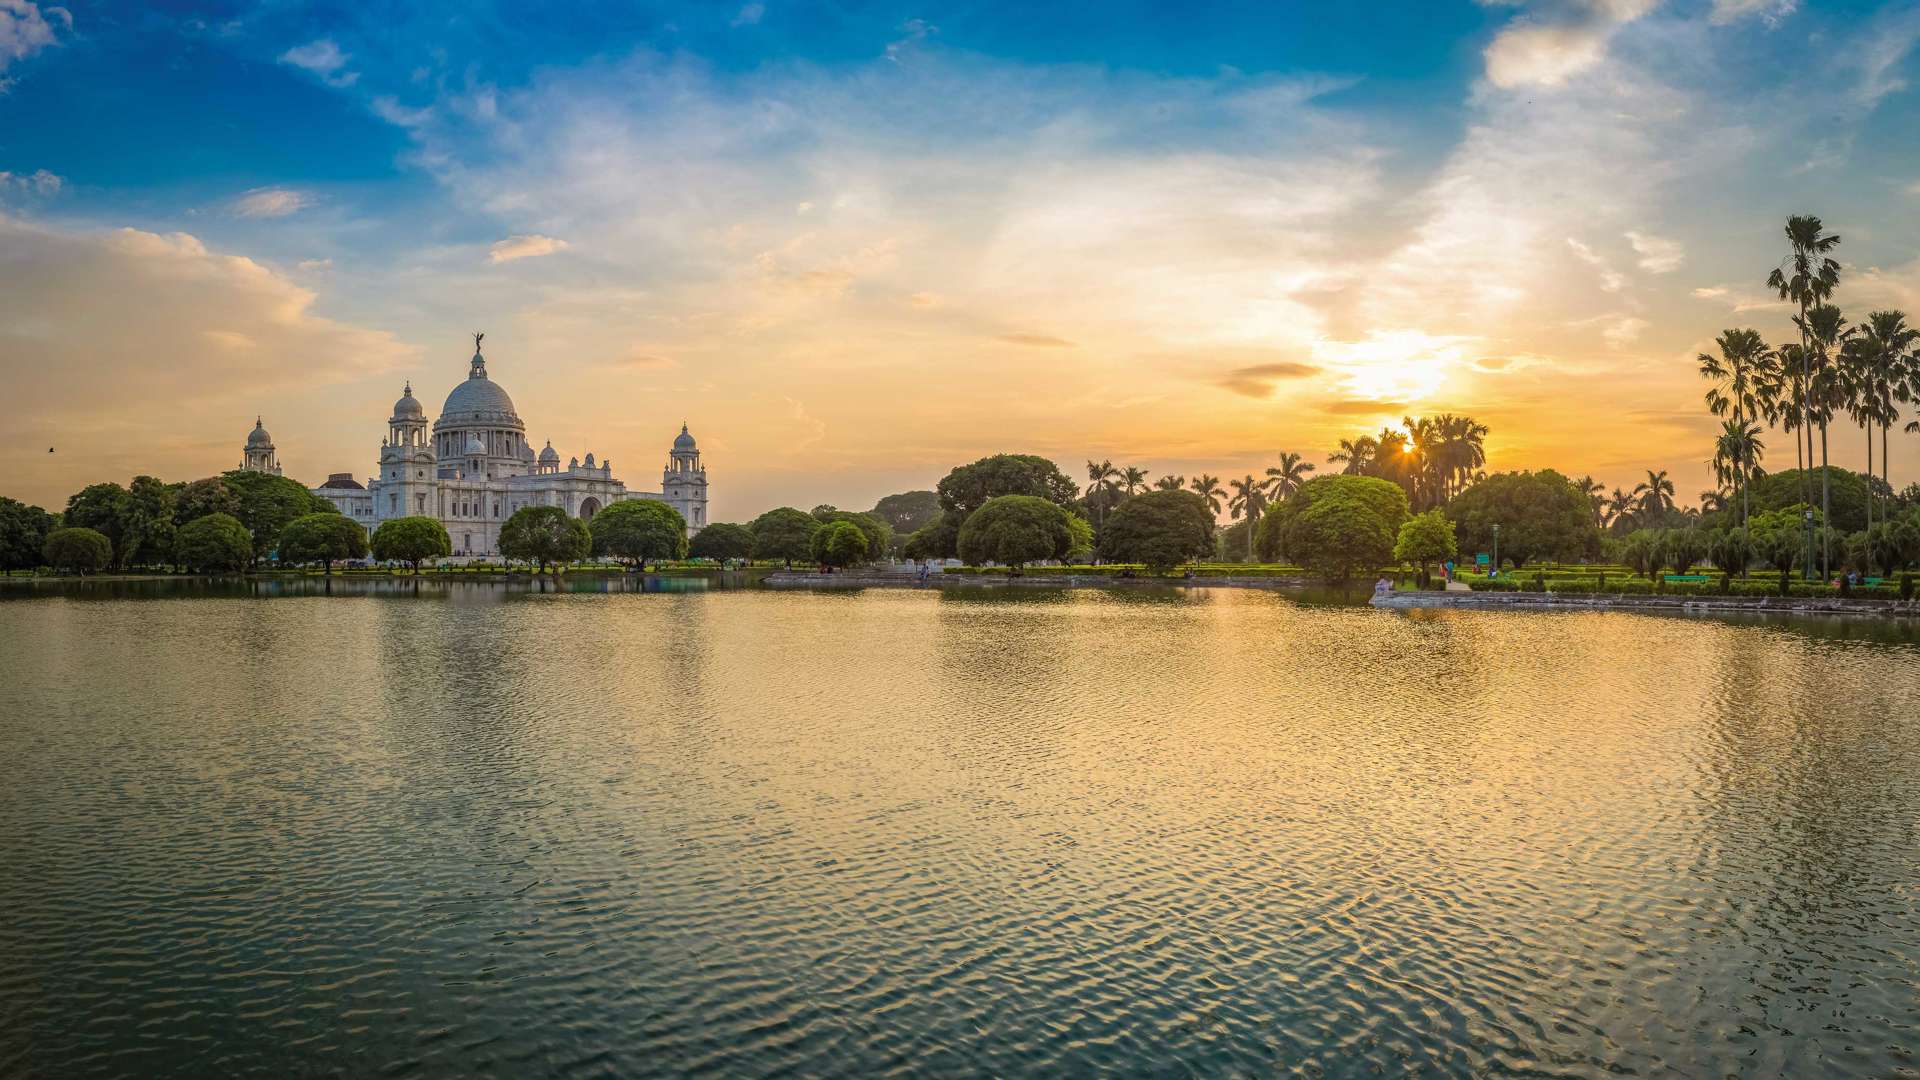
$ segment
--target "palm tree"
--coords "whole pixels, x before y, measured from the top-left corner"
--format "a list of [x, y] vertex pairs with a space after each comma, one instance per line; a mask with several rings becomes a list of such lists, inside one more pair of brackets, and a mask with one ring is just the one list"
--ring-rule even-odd
[[1273, 501], [1283, 501], [1299, 489], [1307, 481], [1307, 474], [1315, 470], [1315, 465], [1304, 460], [1302, 455], [1290, 452], [1281, 452], [1279, 456], [1280, 463], [1278, 467], [1266, 468], [1267, 483]]
[[1362, 436], [1353, 440], [1340, 440], [1338, 451], [1328, 456], [1328, 463], [1343, 462], [1347, 465], [1342, 471], [1347, 474], [1363, 474], [1368, 471], [1376, 455], [1377, 447], [1372, 437]]
[[1216, 516], [1222, 510], [1222, 499], [1226, 492], [1220, 487], [1219, 479], [1208, 474], [1203, 474], [1189, 482], [1190, 488], [1202, 498]]
[[1606, 512], [1606, 523], [1610, 528], [1631, 518], [1635, 511], [1635, 502], [1631, 493], [1615, 487], [1607, 501]]
[[1595, 525], [1604, 525], [1605, 486], [1589, 474], [1581, 477], [1575, 484], [1576, 488], [1587, 498], [1590, 504]]
[[1184, 476], [1173, 474], [1166, 474], [1155, 481], [1153, 487], [1158, 490], [1182, 490], [1186, 484]]
[[1871, 312], [1860, 335], [1852, 344], [1852, 360], [1868, 426], [1868, 473], [1872, 473], [1872, 425], [1878, 424], [1881, 432], [1881, 477], [1883, 486], [1890, 485], [1888, 470], [1888, 431], [1899, 418], [1898, 404], [1911, 400], [1920, 363], [1920, 329], [1907, 325], [1905, 313], [1898, 311]]
[[1674, 506], [1675, 487], [1665, 471], [1647, 470], [1647, 480], [1637, 485], [1633, 491], [1641, 510], [1650, 522], [1654, 522]]
[[[1769, 275], [1767, 283], [1782, 300], [1790, 300], [1799, 306], [1799, 314], [1795, 324], [1802, 324], [1813, 306], [1825, 302], [1839, 282], [1840, 265], [1829, 254], [1841, 241], [1839, 236], [1825, 233], [1820, 218], [1810, 215], [1789, 216], [1785, 229], [1790, 248], [1788, 255]], [[1805, 325], [1801, 325], [1801, 364], [1796, 411], [1807, 440], [1807, 461], [1812, 457], [1811, 429], [1807, 421], [1810, 412], [1808, 398], [1812, 383], [1811, 348]], [[1811, 502], [1803, 471], [1803, 501]]]
[[1746, 492], [1755, 473], [1758, 459], [1763, 456], [1765, 445], [1760, 437], [1763, 431], [1760, 425], [1747, 421], [1724, 420], [1722, 432], [1715, 439], [1712, 463], [1717, 481], [1723, 485], [1731, 484], [1737, 493]]
[[[1849, 326], [1837, 307], [1821, 302], [1794, 319], [1809, 347], [1810, 382], [1806, 396], [1810, 406], [1809, 419], [1818, 423], [1820, 432], [1821, 504], [1823, 522], [1830, 521], [1828, 446], [1828, 422], [1845, 401], [1846, 379], [1841, 367], [1841, 354], [1859, 329]], [[1831, 573], [1830, 530], [1822, 529], [1821, 572], [1823, 579]]]
[[1465, 487], [1466, 480], [1485, 463], [1484, 440], [1490, 432], [1489, 428], [1470, 417], [1444, 414], [1433, 419], [1424, 435], [1420, 426], [1409, 422], [1409, 430], [1413, 431], [1423, 457], [1428, 458], [1428, 468], [1436, 479], [1438, 501], [1445, 502]]
[[1146, 486], [1148, 478], [1147, 472], [1143, 468], [1129, 466], [1123, 470], [1120, 480], [1121, 486], [1126, 495], [1130, 497], [1136, 494]]
[[1099, 526], [1103, 527], [1106, 504], [1116, 488], [1116, 482], [1122, 474], [1109, 459], [1096, 463], [1090, 460], [1086, 463], [1090, 482], [1086, 492], [1086, 498], [1090, 501], [1099, 500], [1095, 503]]
[[1253, 535], [1259, 519], [1269, 504], [1266, 483], [1255, 479], [1251, 474], [1242, 479], [1230, 481], [1234, 493], [1228, 504], [1233, 518], [1238, 520], [1244, 512], [1248, 523], [1247, 536], [1247, 559], [1250, 563], [1253, 558]]
[[1729, 508], [1730, 500], [1727, 492], [1720, 490], [1710, 490], [1701, 492], [1699, 497], [1700, 503], [1697, 513], [1701, 515], [1712, 513], [1723, 513]]
[[[1759, 333], [1750, 329], [1728, 329], [1716, 339], [1721, 355], [1717, 357], [1703, 353], [1698, 356], [1700, 375], [1715, 382], [1706, 393], [1706, 402], [1713, 415], [1723, 417], [1731, 410], [1734, 419], [1728, 430], [1736, 426], [1742, 431], [1746, 431], [1746, 421], [1759, 411], [1775, 358]], [[1736, 491], [1743, 492], [1749, 462], [1735, 462]], [[1749, 498], [1743, 503], [1742, 526], [1746, 524], [1751, 502]]]

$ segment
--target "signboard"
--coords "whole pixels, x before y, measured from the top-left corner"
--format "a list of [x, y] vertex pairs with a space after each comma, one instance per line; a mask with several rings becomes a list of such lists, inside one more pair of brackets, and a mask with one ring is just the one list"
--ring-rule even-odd
[[1490, 557], [1485, 553], [1477, 553], [1474, 558], [1477, 566], [1482, 567], [1487, 567], [1490, 563]]

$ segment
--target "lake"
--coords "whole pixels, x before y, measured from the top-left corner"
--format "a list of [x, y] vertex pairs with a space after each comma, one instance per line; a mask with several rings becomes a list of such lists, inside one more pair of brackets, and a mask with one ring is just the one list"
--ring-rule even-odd
[[653, 592], [426, 582], [291, 584], [112, 583], [0, 589], [0, 845], [0, 1075], [1073, 1075], [1304, 1074], [1910, 1076], [1920, 1069], [1920, 649], [1904, 624], [1720, 620], [1613, 613], [1379, 612], [1244, 590], [883, 590], [814, 594], [675, 583]]

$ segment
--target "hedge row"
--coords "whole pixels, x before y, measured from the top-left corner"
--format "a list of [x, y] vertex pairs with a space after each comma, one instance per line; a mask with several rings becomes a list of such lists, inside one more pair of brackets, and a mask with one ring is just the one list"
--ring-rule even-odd
[[[1191, 567], [1177, 568], [1160, 576], [1183, 578], [1189, 569], [1198, 577], [1302, 577], [1306, 572], [1300, 567], [1253, 564], [1198, 564]], [[1142, 564], [1103, 564], [1066, 566], [1044, 565], [1026, 567], [1021, 572], [1028, 576], [1153, 576]], [[946, 574], [965, 575], [1006, 576], [1012, 571], [1005, 566], [955, 566], [943, 568]]]
[[[1790, 581], [1784, 595], [1776, 576], [1721, 581], [1687, 582], [1666, 582], [1659, 588], [1646, 579], [1570, 579], [1545, 582], [1544, 592], [1567, 595], [1652, 595], [1681, 596], [1788, 597], [1806, 599], [1829, 599], [1843, 597], [1885, 600], [1913, 599], [1915, 587], [1910, 577], [1898, 584], [1858, 585], [1845, 590], [1825, 583]], [[1543, 592], [1539, 579], [1524, 577], [1475, 581], [1468, 584], [1475, 591], [1508, 592]]]

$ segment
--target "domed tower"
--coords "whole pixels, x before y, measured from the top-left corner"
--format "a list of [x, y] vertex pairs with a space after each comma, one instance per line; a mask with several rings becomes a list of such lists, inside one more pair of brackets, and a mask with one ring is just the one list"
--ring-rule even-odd
[[452, 467], [471, 479], [503, 478], [524, 472], [525, 427], [505, 390], [489, 378], [479, 343], [484, 334], [475, 334], [476, 351], [471, 359], [469, 376], [449, 393], [439, 417], [432, 425], [432, 445], [441, 467]]
[[256, 425], [244, 442], [242, 470], [261, 472], [277, 476], [283, 474], [277, 459], [276, 449], [270, 435], [264, 427], [262, 417], [256, 416]]
[[539, 452], [537, 460], [537, 472], [543, 474], [554, 474], [560, 471], [560, 458], [548, 439], [544, 448]]
[[435, 507], [436, 458], [423, 406], [412, 394], [410, 380], [395, 404], [389, 422], [390, 434], [380, 451], [380, 474], [373, 489], [374, 515], [377, 520], [431, 514]]
[[687, 522], [689, 535], [698, 532], [707, 522], [707, 478], [695, 440], [684, 422], [682, 431], [675, 439], [663, 476], [663, 499], [676, 508]]

